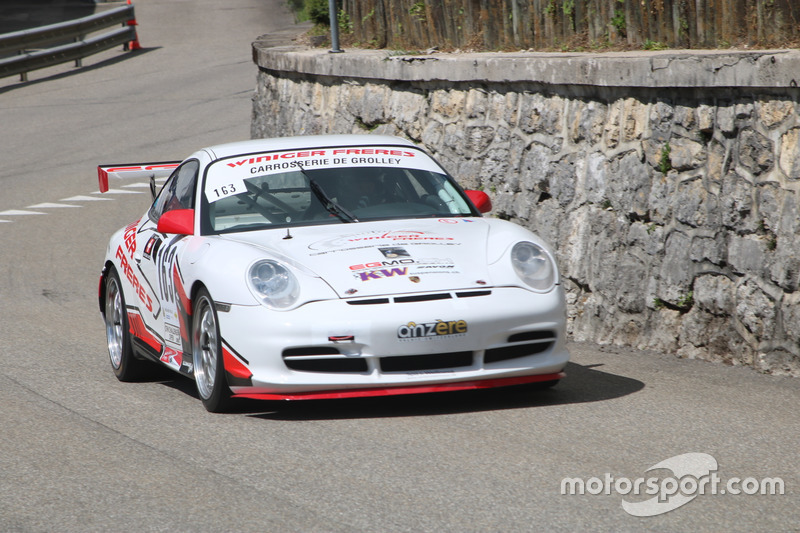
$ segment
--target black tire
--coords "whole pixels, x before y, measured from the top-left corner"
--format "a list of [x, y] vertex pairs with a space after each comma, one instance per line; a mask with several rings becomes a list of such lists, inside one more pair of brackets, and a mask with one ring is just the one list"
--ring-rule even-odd
[[218, 413], [228, 411], [232, 402], [231, 393], [225, 373], [217, 314], [214, 302], [206, 289], [202, 287], [194, 299], [192, 327], [192, 345], [194, 376], [199, 397], [202, 401], [205, 408], [210, 412]]
[[130, 330], [122, 285], [115, 269], [112, 266], [106, 277], [104, 317], [110, 363], [115, 375], [120, 381], [127, 382], [139, 380], [144, 372], [144, 362], [134, 356], [131, 341]]

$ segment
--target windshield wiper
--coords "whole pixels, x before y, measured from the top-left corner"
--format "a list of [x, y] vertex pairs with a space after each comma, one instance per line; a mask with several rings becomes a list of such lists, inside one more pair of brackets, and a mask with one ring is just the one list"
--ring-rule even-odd
[[298, 164], [297, 167], [304, 176], [308, 179], [310, 189], [317, 198], [323, 205], [327, 211], [336, 216], [344, 222], [358, 222], [357, 217], [351, 212], [343, 206], [332, 199], [312, 177], [307, 173], [305, 171], [302, 166]]

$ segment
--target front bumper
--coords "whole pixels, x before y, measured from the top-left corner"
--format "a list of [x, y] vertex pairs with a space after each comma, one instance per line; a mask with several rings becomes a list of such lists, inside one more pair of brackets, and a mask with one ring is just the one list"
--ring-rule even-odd
[[494, 387], [558, 379], [569, 358], [565, 345], [565, 299], [561, 286], [548, 293], [540, 294], [512, 287], [375, 298], [312, 302], [292, 311], [276, 312], [261, 306], [232, 306], [225, 312], [218, 312], [221, 334], [224, 340], [229, 385], [236, 396], [266, 399], [369, 396]]

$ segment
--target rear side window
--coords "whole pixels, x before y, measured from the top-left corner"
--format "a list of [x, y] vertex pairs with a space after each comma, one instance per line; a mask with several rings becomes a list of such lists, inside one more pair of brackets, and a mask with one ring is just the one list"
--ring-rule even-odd
[[162, 214], [171, 210], [178, 209], [190, 209], [194, 207], [195, 199], [195, 193], [199, 164], [198, 160], [190, 160], [179, 167], [173, 172], [158, 195], [151, 208], [149, 214], [150, 219], [157, 222]]

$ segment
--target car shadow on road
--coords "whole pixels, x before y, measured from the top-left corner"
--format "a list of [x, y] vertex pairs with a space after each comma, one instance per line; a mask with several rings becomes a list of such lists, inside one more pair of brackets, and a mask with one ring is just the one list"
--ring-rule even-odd
[[565, 370], [567, 377], [551, 389], [537, 390], [529, 386], [521, 386], [493, 389], [365, 398], [330, 400], [308, 400], [288, 402], [261, 402], [249, 400], [239, 400], [231, 412], [262, 419], [292, 421], [401, 417], [445, 415], [472, 412], [542, 407], [611, 400], [635, 393], [644, 388], [644, 383], [631, 378], [604, 372], [598, 368], [603, 365], [581, 365], [569, 362]]

